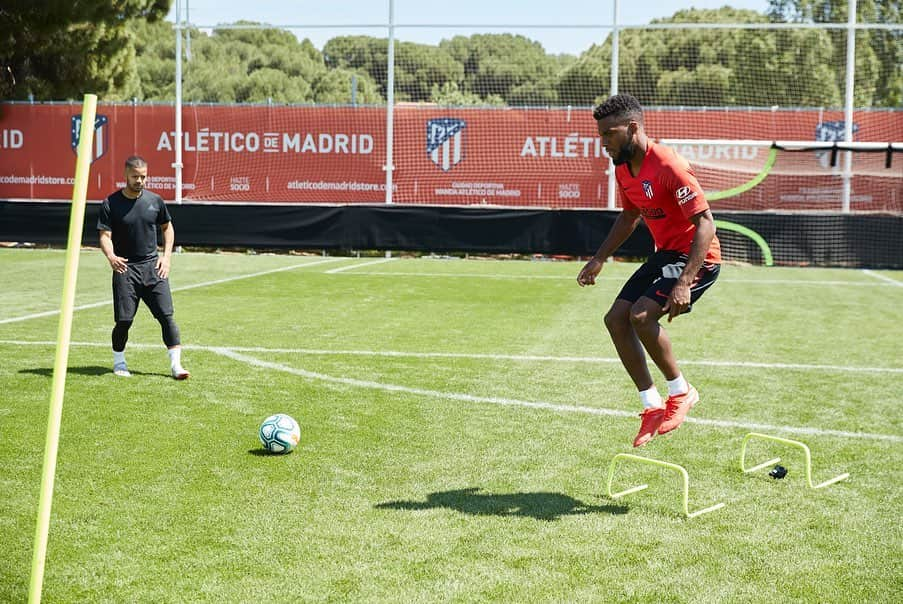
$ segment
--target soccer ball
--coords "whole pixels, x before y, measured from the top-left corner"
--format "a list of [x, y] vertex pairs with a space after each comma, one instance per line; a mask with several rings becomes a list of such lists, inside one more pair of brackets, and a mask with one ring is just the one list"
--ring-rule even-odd
[[288, 453], [296, 447], [300, 440], [300, 428], [297, 422], [291, 417], [285, 414], [275, 414], [265, 419], [260, 426], [258, 434], [261, 442], [266, 450], [272, 453]]

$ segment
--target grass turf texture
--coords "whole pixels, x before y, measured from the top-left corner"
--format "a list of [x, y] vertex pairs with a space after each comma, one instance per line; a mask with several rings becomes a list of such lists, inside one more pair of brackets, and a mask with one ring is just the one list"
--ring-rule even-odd
[[[860, 271], [728, 266], [694, 312], [667, 325], [685, 373], [702, 395], [691, 418], [735, 422], [738, 426], [691, 423], [640, 450], [639, 454], [684, 465], [690, 475], [690, 510], [725, 501], [725, 508], [688, 521], [680, 516], [678, 477], [646, 466], [619, 465], [615, 490], [648, 481], [650, 489], [613, 502], [604, 496], [607, 466], [614, 453], [630, 452], [638, 418], [590, 414], [585, 408], [637, 413], [636, 395], [602, 327], [601, 316], [635, 264], [609, 263], [594, 289], [576, 286], [577, 263], [403, 259], [332, 273], [328, 271], [374, 260], [262, 255], [181, 254], [174, 259], [172, 283], [190, 381], [172, 381], [156, 322], [143, 306], [131, 332], [128, 360], [133, 379], [118, 379], [110, 373], [110, 274], [99, 251], [81, 257], [72, 339], [44, 588], [45, 601], [220, 602], [293, 599], [307, 601], [880, 602], [903, 588], [899, 510], [903, 433], [891, 394], [900, 376], [899, 329], [903, 316], [903, 288]], [[65, 253], [51, 250], [2, 250], [0, 254], [0, 559], [0, 601], [24, 601], [28, 587], [54, 351], [58, 315], [8, 320], [58, 309]], [[778, 431], [811, 446], [816, 483], [848, 470], [851, 479], [814, 492], [805, 487], [802, 453], [754, 441], [749, 448], [749, 464], [780, 455], [790, 474], [780, 481], [739, 472], [739, 443], [752, 424], [882, 434], [890, 440]], [[291, 414], [303, 427], [300, 447], [288, 456], [263, 455], [256, 434], [259, 422], [276, 411]], [[384, 352], [455, 353], [461, 356], [375, 355]], [[574, 409], [528, 408], [519, 402], [549, 403]], [[880, 271], [884, 278], [903, 282], [901, 272]], [[238, 348], [239, 360], [215, 348]]]

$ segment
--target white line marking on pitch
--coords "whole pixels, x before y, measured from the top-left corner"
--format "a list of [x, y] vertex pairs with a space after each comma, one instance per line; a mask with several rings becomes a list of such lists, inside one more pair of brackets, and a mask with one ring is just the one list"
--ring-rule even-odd
[[[348, 274], [360, 276], [395, 276], [441, 278], [476, 278], [499, 279], [534, 280], [539, 279], [565, 281], [576, 281], [576, 274], [572, 276], [524, 274], [477, 273], [409, 272], [401, 271], [362, 271]], [[892, 285], [903, 285], [890, 279], [891, 283], [883, 283], [871, 281], [816, 280], [808, 281], [801, 281], [786, 279], [745, 279], [719, 278], [717, 283], [746, 284], [785, 285], [800, 286], [807, 285], [828, 286], [885, 287]], [[597, 277], [596, 281], [614, 281], [623, 282], [628, 277], [609, 277]], [[339, 273], [339, 269], [326, 272]]]
[[862, 272], [867, 275], [884, 281], [892, 285], [903, 287], [903, 282], [898, 281], [892, 278], [872, 271], [868, 269], [863, 269]]
[[[210, 348], [214, 352], [237, 361], [262, 368], [280, 371], [309, 379], [362, 388], [379, 390], [451, 400], [540, 409], [561, 412], [573, 412], [597, 415], [632, 418], [636, 417], [637, 413], [622, 410], [570, 405], [495, 397], [483, 397], [460, 393], [451, 393], [358, 379], [334, 376], [295, 368], [254, 358], [225, 348]], [[903, 437], [893, 435], [801, 427], [780, 426], [750, 422], [727, 421], [710, 419], [699, 419], [688, 417], [685, 421], [704, 425], [728, 428], [739, 428], [751, 430], [773, 431], [822, 436], [832, 436], [896, 442], [903, 442]]]
[[339, 257], [333, 257], [310, 262], [306, 262], [273, 269], [215, 280], [174, 288], [173, 292], [181, 291], [225, 283], [267, 275], [282, 272], [333, 262], [346, 259]]
[[[171, 292], [177, 292], [182, 291], [240, 280], [317, 265], [330, 262], [335, 262], [346, 258], [336, 257], [309, 262], [300, 263], [284, 267], [210, 281], [173, 288]], [[58, 315], [60, 311], [56, 310], [40, 312], [18, 317], [9, 318], [0, 320], [0, 324], [19, 322], [44, 317]], [[112, 299], [104, 301], [86, 304], [74, 307], [74, 311], [89, 309], [112, 304]]]
[[[305, 355], [366, 356], [408, 358], [449, 358], [499, 360], [526, 362], [597, 363], [615, 364], [621, 361], [615, 357], [592, 357], [570, 356], [493, 354], [467, 353], [421, 352], [358, 350], [340, 350], [228, 346], [229, 350], [240, 352], [291, 354]], [[903, 368], [775, 363], [732, 361], [683, 360], [679, 363], [683, 365], [773, 369], [781, 369], [801, 371], [835, 371], [875, 373], [903, 373]], [[55, 342], [43, 341], [0, 340], [0, 345], [21, 345], [56, 346]], [[187, 350], [197, 350], [218, 351], [224, 347], [184, 344], [183, 348]], [[108, 347], [109, 343], [71, 342], [71, 346], [100, 347]], [[128, 346], [138, 348], [159, 348], [160, 344], [146, 344], [130, 342]]]
[[385, 259], [374, 260], [342, 267], [325, 271], [326, 274], [333, 274], [348, 271], [362, 267], [380, 264], [396, 260], [396, 258], [383, 258]]
[[[0, 324], [4, 324], [25, 321], [33, 319], [57, 315], [59, 314], [60, 310], [54, 310], [50, 311], [46, 311], [23, 316], [4, 319], [0, 320]], [[109, 300], [101, 302], [97, 302], [74, 307], [73, 311], [75, 311], [98, 307], [112, 304], [112, 300]]]
[[[336, 350], [272, 348], [229, 346], [230, 350], [245, 352], [268, 352], [298, 354], [319, 355], [369, 356], [431, 358], [452, 358], [498, 360], [579, 363], [621, 363], [617, 357], [592, 357], [570, 356], [494, 354], [466, 353], [384, 351], [362, 350]], [[903, 368], [885, 367], [866, 367], [831, 365], [796, 364], [733, 361], [681, 360], [680, 364], [704, 366], [761, 368], [799, 370], [838, 371], [903, 373]]]

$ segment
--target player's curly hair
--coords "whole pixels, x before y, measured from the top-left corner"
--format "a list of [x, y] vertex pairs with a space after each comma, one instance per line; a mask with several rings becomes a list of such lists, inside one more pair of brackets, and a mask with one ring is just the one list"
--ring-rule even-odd
[[610, 116], [618, 118], [628, 118], [643, 123], [643, 110], [641, 105], [635, 97], [625, 93], [612, 96], [594, 108], [593, 113], [594, 119], [598, 121]]

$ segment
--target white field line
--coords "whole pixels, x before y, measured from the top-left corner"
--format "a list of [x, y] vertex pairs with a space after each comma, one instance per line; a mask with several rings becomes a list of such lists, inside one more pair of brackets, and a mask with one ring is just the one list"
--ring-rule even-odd
[[868, 269], [865, 269], [861, 271], [868, 276], [879, 279], [888, 283], [895, 286], [903, 287], [903, 282], [898, 281], [894, 279], [878, 273], [876, 273]]
[[339, 261], [347, 259], [340, 257], [332, 257], [310, 262], [306, 262], [258, 272], [235, 276], [174, 288], [172, 292], [182, 291], [241, 280], [272, 274], [294, 270], [301, 268]]
[[[0, 324], [14, 323], [34, 319], [58, 315], [60, 311], [58, 310], [52, 310], [16, 317], [9, 318], [0, 320]], [[112, 300], [106, 300], [106, 301], [87, 304], [74, 307], [73, 311], [76, 311], [108, 305], [112, 305]]]
[[[571, 356], [531, 355], [425, 352], [355, 350], [291, 349], [278, 349], [258, 347], [243, 347], [229, 346], [230, 350], [242, 352], [267, 352], [314, 355], [366, 356], [430, 358], [452, 358], [519, 361], [532, 362], [595, 363], [621, 363], [618, 357], [593, 357]], [[796, 370], [866, 372], [879, 373], [903, 373], [903, 368], [885, 367], [865, 367], [834, 365], [794, 364], [733, 361], [711, 361], [707, 360], [687, 361], [681, 360], [680, 364], [687, 365], [779, 369]]]
[[[459, 273], [384, 271], [359, 271], [348, 274], [360, 276], [395, 276], [441, 278], [475, 278], [498, 279], [574, 281], [576, 285], [576, 276], [542, 275], [525, 274], [521, 275], [498, 273]], [[869, 281], [828, 280], [757, 279], [719, 278], [716, 283], [782, 285], [801, 286], [805, 285], [826, 286], [883, 287], [903, 284], [884, 277], [891, 282], [884, 283]], [[596, 281], [615, 281], [622, 282], [626, 281], [627, 277], [606, 277], [597, 277]], [[346, 269], [329, 270], [328, 273], [338, 273]]]
[[328, 274], [333, 274], [348, 271], [362, 267], [390, 262], [397, 259], [395, 258], [383, 258], [385, 259], [373, 260], [369, 261], [355, 264], [338, 268], [325, 271]]
[[[171, 292], [177, 292], [251, 278], [281, 272], [288, 271], [346, 259], [339, 257], [335, 257], [309, 262], [300, 263], [284, 267], [230, 277], [173, 288]], [[23, 316], [4, 319], [0, 319], [0, 324], [4, 324], [25, 321], [38, 318], [58, 315], [60, 310], [51, 310], [27, 315]], [[74, 311], [89, 309], [112, 304], [112, 297], [108, 300], [81, 305], [74, 307]]]
[[[287, 354], [325, 356], [361, 356], [407, 358], [447, 358], [495, 360], [504, 361], [617, 364], [621, 361], [616, 357], [559, 356], [545, 355], [521, 355], [437, 352], [380, 351], [372, 350], [340, 350], [293, 348], [279, 348], [231, 346], [227, 347], [183, 344], [184, 350], [200, 350], [218, 352], [223, 349], [239, 352]], [[681, 360], [680, 365], [706, 366], [730, 368], [779, 369], [794, 371], [814, 371], [903, 374], [903, 368], [895, 367], [876, 367], [828, 365], [701, 360]], [[0, 345], [11, 345], [56, 346], [55, 342], [47, 341], [0, 340]], [[71, 346], [94, 347], [108, 347], [109, 343], [85, 342], [71, 342]], [[146, 344], [129, 342], [128, 346], [134, 348], [159, 348], [162, 344]]]
[[[433, 398], [555, 411], [630, 418], [635, 418], [637, 413], [622, 410], [570, 405], [495, 397], [482, 397], [462, 393], [444, 392], [345, 377], [338, 377], [291, 367], [258, 359], [224, 348], [211, 348], [213, 352], [240, 362], [261, 368], [284, 372], [304, 378], [360, 388], [397, 392]], [[806, 427], [795, 427], [746, 422], [705, 419], [699, 419], [688, 417], [687, 422], [724, 428], [781, 432], [819, 436], [829, 436], [898, 442], [903, 442], [903, 437], [885, 434], [854, 432]]]

